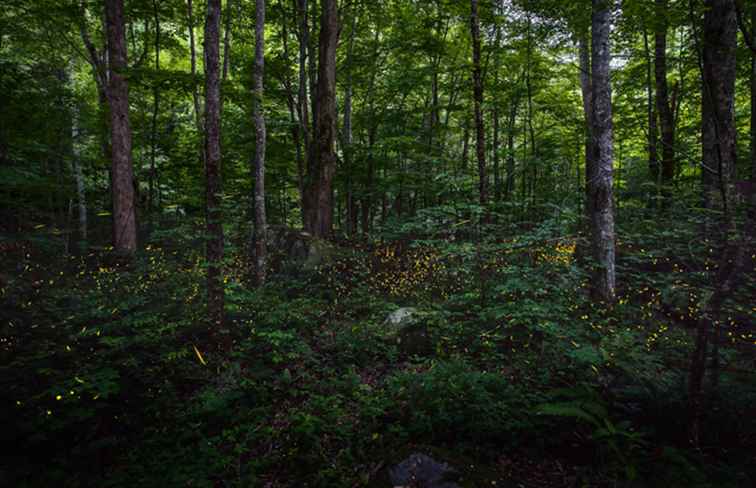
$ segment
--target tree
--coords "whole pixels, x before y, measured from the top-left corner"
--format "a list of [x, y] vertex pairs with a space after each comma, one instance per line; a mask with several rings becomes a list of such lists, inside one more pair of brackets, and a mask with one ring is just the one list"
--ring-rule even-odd
[[661, 134], [662, 155], [660, 181], [663, 187], [663, 205], [668, 207], [670, 198], [668, 186], [672, 183], [675, 173], [675, 158], [674, 137], [675, 127], [674, 123], [675, 99], [674, 91], [671, 100], [667, 80], [667, 63], [666, 50], [667, 46], [668, 14], [667, 0], [656, 0], [655, 58], [656, 104], [656, 111], [658, 115]]
[[110, 128], [112, 155], [113, 243], [115, 252], [129, 254], [136, 252], [137, 243], [134, 177], [132, 159], [132, 137], [129, 119], [129, 104], [128, 83], [124, 71], [128, 69], [123, 0], [105, 0], [105, 14], [107, 27], [108, 67], [108, 82], [107, 95], [110, 111]]
[[266, 130], [265, 119], [263, 111], [264, 51], [265, 5], [265, 0], [256, 0], [255, 47], [254, 88], [254, 113], [256, 132], [255, 161], [254, 167], [255, 181], [254, 199], [255, 225], [254, 241], [255, 255], [255, 272], [256, 282], [260, 285], [264, 283], [266, 278], [267, 258], [267, 226], [265, 202], [265, 164]]
[[[735, 0], [706, 0], [703, 24], [702, 107], [702, 142], [703, 160], [702, 181], [705, 206], [720, 212], [721, 218], [718, 230], [724, 245], [714, 282], [714, 290], [702, 303], [700, 316], [697, 322], [695, 348], [692, 356], [688, 387], [691, 416], [689, 435], [692, 443], [698, 446], [703, 405], [702, 391], [710, 340], [712, 344], [712, 386], [716, 387], [718, 375], [718, 349], [720, 329], [715, 324], [719, 319], [723, 303], [735, 284], [735, 278], [743, 265], [746, 250], [749, 246], [750, 233], [747, 226], [742, 239], [746, 242], [733, 242], [731, 235], [734, 230], [733, 211], [729, 188], [735, 168], [736, 156], [734, 104], [736, 70], [737, 26]], [[706, 225], [707, 234], [713, 227]]]
[[[205, 94], [205, 162], [206, 184], [206, 225], [207, 233], [206, 256], [208, 268], [207, 273], [208, 317], [211, 325], [219, 328], [218, 332], [222, 333], [224, 310], [224, 287], [222, 273], [222, 264], [224, 252], [224, 236], [222, 224], [221, 200], [222, 196], [220, 132], [220, 80], [219, 57], [221, 0], [208, 0], [204, 44]], [[226, 337], [220, 337], [220, 343], [228, 347]]]
[[332, 187], [336, 166], [335, 142], [336, 138], [336, 50], [338, 39], [338, 18], [336, 0], [323, 0], [321, 3], [320, 36], [319, 40], [317, 85], [315, 97], [315, 136], [310, 157], [314, 158], [310, 168], [311, 172], [309, 176], [311, 199], [309, 204], [313, 206], [314, 212], [307, 226], [314, 235], [320, 238], [329, 238], [332, 231], [333, 213], [333, 200]]
[[594, 283], [594, 296], [609, 304], [615, 300], [615, 249], [613, 192], [613, 147], [610, 66], [610, 44], [611, 10], [608, 0], [592, 0], [592, 57], [591, 61], [592, 108], [592, 164], [596, 165], [588, 181], [588, 195], [590, 206], [593, 256], [595, 260]]
[[476, 152], [478, 163], [479, 189], [479, 200], [481, 205], [487, 204], [487, 183], [486, 179], [485, 130], [482, 111], [483, 97], [483, 82], [480, 61], [480, 26], [478, 10], [478, 0], [471, 0], [471, 14], [470, 18], [471, 34], [473, 50], [473, 74], [474, 111], [476, 134]]

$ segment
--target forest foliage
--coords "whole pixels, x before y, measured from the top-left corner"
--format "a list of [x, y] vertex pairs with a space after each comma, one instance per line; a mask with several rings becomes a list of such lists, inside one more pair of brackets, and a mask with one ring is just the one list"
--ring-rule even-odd
[[[756, 479], [756, 91], [756, 2], [731, 0], [515, 1], [386, 0], [7, 0], [0, 12], [0, 408], [7, 454], [0, 458], [0, 484], [11, 486], [389, 486], [389, 468], [417, 451], [426, 453], [459, 469], [459, 486], [751, 486]], [[390, 319], [398, 311], [411, 319], [398, 325]]]

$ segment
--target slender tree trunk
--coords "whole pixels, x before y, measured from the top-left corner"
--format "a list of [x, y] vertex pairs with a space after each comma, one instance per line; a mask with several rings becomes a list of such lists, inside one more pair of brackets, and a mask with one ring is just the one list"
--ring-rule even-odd
[[[153, 88], [153, 107], [151, 123], [151, 139], [150, 168], [148, 186], [148, 202], [147, 209], [148, 215], [152, 214], [155, 196], [155, 188], [157, 175], [156, 166], [157, 136], [157, 122], [159, 110], [160, 92], [157, 82]], [[157, 74], [160, 70], [160, 42], [161, 30], [158, 4], [158, 0], [153, 0], [153, 13], [155, 24], [155, 38], [154, 42], [155, 52], [155, 68]]]
[[[368, 130], [368, 136], [367, 175], [365, 183], [365, 192], [362, 198], [362, 233], [368, 236], [373, 221], [372, 217], [373, 205], [373, 194], [374, 188], [373, 181], [375, 178], [375, 160], [373, 152], [373, 148], [375, 145], [375, 139], [378, 128], [377, 122], [372, 121]], [[371, 113], [374, 113], [371, 106]]]
[[508, 200], [513, 197], [515, 189], [515, 138], [516, 122], [520, 97], [514, 94], [511, 104], [508, 123], [507, 134], [507, 159], [505, 196]]
[[[751, 165], [751, 180], [756, 185], [756, 54], [752, 50], [751, 55], [750, 90], [750, 99], [751, 121], [750, 133]], [[752, 44], [756, 47], [756, 4], [751, 8]], [[756, 210], [756, 201], [752, 201], [756, 198], [753, 194], [751, 204], [752, 210]]]
[[487, 191], [485, 143], [485, 129], [482, 111], [483, 97], [483, 82], [480, 61], [480, 32], [478, 10], [478, 0], [471, 0], [471, 15], [470, 20], [473, 49], [473, 82], [474, 104], [474, 112], [476, 131], [476, 152], [478, 164], [479, 190], [479, 201], [481, 205], [486, 205], [487, 201]]
[[132, 157], [132, 140], [129, 115], [128, 83], [124, 73], [128, 66], [123, 5], [123, 0], [106, 0], [105, 6], [107, 29], [109, 60], [109, 84], [107, 92], [109, 101], [112, 157], [112, 186], [114, 250], [119, 253], [132, 254], [136, 251], [137, 244], [135, 199]]
[[344, 98], [343, 149], [344, 167], [345, 165], [346, 186], [347, 234], [351, 236], [355, 230], [353, 224], [354, 218], [354, 203], [353, 186], [352, 163], [352, 145], [353, 141], [352, 126], [352, 62], [357, 16], [355, 11], [352, 16], [351, 25], [346, 64], [347, 79]]
[[670, 103], [667, 79], [667, 70], [666, 53], [668, 22], [667, 0], [656, 0], [656, 16], [657, 26], [655, 32], [655, 67], [656, 89], [656, 106], [661, 128], [662, 157], [661, 166], [661, 178], [663, 201], [663, 206], [666, 207], [670, 204], [671, 194], [668, 187], [672, 183], [675, 173], [674, 127], [674, 106]]
[[502, 186], [500, 170], [499, 143], [499, 130], [500, 132], [499, 123], [500, 123], [499, 116], [498, 106], [492, 110], [493, 133], [492, 136], [492, 150], [494, 181], [494, 198], [496, 202], [500, 201], [502, 192]]
[[[646, 57], [647, 95], [648, 138], [647, 136], [649, 175], [656, 188], [660, 182], [660, 168], [658, 158], [658, 151], [657, 146], [658, 132], [656, 112], [656, 103], [654, 99], [654, 88], [652, 63], [647, 33], [644, 29], [644, 45]], [[649, 201], [650, 206], [656, 206], [656, 192]]]
[[592, 19], [592, 113], [593, 162], [596, 166], [589, 184], [589, 193], [591, 205], [591, 223], [593, 251], [595, 262], [593, 289], [595, 297], [606, 303], [612, 303], [615, 299], [615, 247], [613, 194], [613, 138], [610, 71], [610, 39], [611, 17], [610, 3], [606, 0], [593, 0]]
[[224, 241], [221, 206], [222, 196], [220, 130], [221, 124], [220, 101], [220, 57], [219, 53], [220, 35], [221, 0], [208, 0], [204, 42], [205, 100], [205, 159], [206, 181], [206, 211], [207, 233], [206, 255], [208, 266], [207, 278], [208, 300], [208, 314], [210, 322], [216, 329], [218, 343], [225, 349], [230, 348], [230, 339], [223, 329], [224, 309], [223, 257], [224, 253]]
[[76, 188], [78, 208], [78, 240], [82, 250], [86, 249], [88, 237], [86, 191], [81, 162], [81, 156], [79, 148], [79, 141], [81, 134], [79, 123], [79, 111], [78, 107], [74, 107], [72, 117], [71, 133], [72, 147], [72, 167]]
[[[223, 47], [223, 58], [222, 81], [226, 81], [230, 69], [231, 57], [231, 42], [232, 20], [234, 16], [234, 0], [227, 0], [225, 10], [224, 36]], [[223, 90], [221, 90], [221, 100], [223, 100]], [[223, 106], [221, 103], [221, 111]]]
[[265, 0], [256, 0], [255, 49], [254, 84], [254, 113], [256, 132], [255, 166], [254, 170], [255, 178], [255, 232], [254, 236], [255, 244], [255, 273], [257, 285], [263, 285], [266, 279], [267, 261], [267, 227], [265, 201], [265, 165], [266, 131], [265, 119], [263, 110], [264, 80], [264, 40], [265, 18]]
[[312, 193], [316, 194], [317, 215], [314, 235], [321, 238], [328, 238], [332, 232], [333, 209], [332, 183], [336, 166], [336, 155], [334, 149], [336, 133], [336, 108], [335, 91], [336, 69], [336, 50], [338, 39], [338, 20], [336, 0], [321, 0], [321, 27], [319, 45], [318, 77], [316, 94], [317, 104], [315, 129], [316, 133], [316, 152], [318, 171], [317, 189]]
[[314, 226], [314, 206], [312, 202], [312, 190], [314, 173], [312, 165], [313, 159], [311, 137], [311, 128], [309, 111], [308, 88], [307, 54], [310, 42], [309, 35], [308, 4], [307, 0], [297, 0], [297, 9], [299, 20], [299, 75], [297, 108], [298, 106], [298, 117], [304, 143], [306, 167], [302, 166], [302, 186], [300, 190], [300, 205], [303, 227], [311, 233]]
[[[193, 80], [197, 80], [197, 74], [196, 51], [194, 29], [193, 0], [187, 0], [187, 17], [189, 36], [190, 58], [192, 76]], [[202, 119], [202, 111], [200, 103], [200, 94], [197, 85], [193, 84], [192, 92], [195, 122], [198, 133], [200, 136], [204, 133], [204, 129]], [[203, 163], [204, 163], [205, 154], [204, 147], [199, 150]]]
[[469, 141], [470, 137], [469, 132], [469, 120], [465, 119], [464, 125], [463, 138], [463, 142], [461, 162], [461, 168], [463, 175], [467, 170], [468, 163], [469, 159]]
[[[302, 126], [299, 117], [299, 106], [291, 82], [287, 73], [282, 73], [281, 78], [285, 92], [290, 121], [292, 138], [295, 147], [297, 175], [297, 189], [300, 196], [303, 194], [305, 186], [304, 182], [305, 174], [304, 160], [301, 140]], [[287, 21], [282, 23], [282, 39], [284, 59], [290, 60], [289, 50]], [[283, 18], [286, 18], [286, 11], [282, 2], [280, 7]], [[294, 22], [296, 28], [296, 15], [294, 15]], [[296, 12], [296, 3], [293, 8]]]

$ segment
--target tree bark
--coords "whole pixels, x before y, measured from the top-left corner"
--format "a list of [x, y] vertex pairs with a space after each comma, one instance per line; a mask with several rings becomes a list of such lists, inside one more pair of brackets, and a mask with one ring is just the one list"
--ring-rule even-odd
[[670, 101], [667, 79], [667, 70], [666, 53], [668, 22], [667, 18], [668, 14], [667, 0], [656, 0], [656, 17], [657, 23], [655, 31], [655, 68], [656, 90], [656, 107], [659, 118], [661, 130], [662, 158], [661, 165], [662, 205], [668, 207], [671, 198], [671, 194], [668, 187], [672, 182], [675, 175], [674, 127], [674, 108]]
[[224, 287], [222, 275], [222, 264], [224, 252], [224, 240], [221, 207], [222, 193], [220, 131], [221, 118], [220, 107], [220, 62], [219, 57], [221, 0], [208, 0], [205, 26], [204, 47], [205, 93], [205, 161], [206, 183], [206, 219], [207, 233], [206, 256], [208, 267], [207, 277], [208, 309], [208, 317], [211, 325], [216, 328], [218, 343], [227, 350], [230, 346], [228, 335], [223, 329], [224, 309]]
[[[654, 91], [655, 87], [652, 75], [652, 63], [647, 33], [644, 29], [644, 46], [646, 55], [647, 67], [646, 73], [647, 79], [647, 106], [648, 128], [648, 134], [647, 138], [649, 173], [651, 180], [656, 188], [660, 181], [660, 170], [658, 158], [658, 148], [657, 144], [658, 136], [658, 132], [656, 110], [656, 103], [654, 97]], [[656, 203], [656, 193], [650, 199], [649, 204], [653, 207]]]
[[123, 4], [123, 0], [106, 0], [105, 7], [108, 43], [109, 63], [109, 83], [107, 91], [110, 110], [110, 124], [112, 160], [113, 240], [116, 253], [132, 254], [136, 251], [137, 243], [134, 180], [132, 157], [132, 138], [129, 117], [128, 83], [124, 72], [128, 67]]
[[254, 170], [255, 178], [255, 232], [254, 236], [255, 244], [255, 273], [257, 285], [263, 285], [266, 279], [267, 263], [267, 226], [265, 202], [265, 165], [266, 131], [265, 119], [263, 111], [264, 77], [264, 40], [265, 18], [265, 0], [256, 0], [255, 49], [254, 96], [254, 113], [256, 132], [255, 166]]
[[[194, 29], [193, 0], [187, 0], [187, 19], [189, 35], [190, 58], [192, 79], [197, 80], [196, 51]], [[193, 84], [192, 92], [195, 122], [198, 134], [202, 135], [204, 131], [202, 119], [202, 110], [200, 104], [200, 97], [199, 90], [196, 84]], [[203, 146], [199, 151], [204, 165], [205, 152]]]
[[[157, 122], [159, 110], [160, 94], [159, 86], [156, 82], [153, 88], [153, 107], [151, 123], [151, 137], [150, 168], [148, 184], [148, 202], [147, 209], [148, 215], [152, 214], [154, 202], [156, 180], [157, 176], [156, 163], [157, 141]], [[155, 24], [155, 37], [154, 41], [155, 53], [155, 69], [157, 75], [160, 70], [160, 42], [161, 30], [158, 4], [158, 0], [153, 0], [153, 13]]]
[[[586, 35], [579, 38], [579, 49], [580, 79], [585, 125], [584, 160], [585, 158], [585, 185], [584, 189], [585, 193], [585, 221], [590, 223], [592, 216], [592, 202], [590, 192], [590, 183], [594, 177], [595, 169], [595, 164], [593, 160], [593, 115], [592, 104], [593, 90], [591, 76], [591, 63], [589, 42]], [[584, 248], [580, 245], [577, 249], [582, 253]], [[587, 252], [582, 255], [588, 254]]]
[[316, 197], [317, 214], [313, 232], [316, 237], [323, 238], [329, 238], [332, 230], [333, 207], [332, 183], [336, 166], [336, 156], [334, 148], [336, 133], [336, 108], [335, 91], [336, 69], [336, 50], [338, 39], [338, 27], [337, 4], [336, 0], [321, 0], [321, 27], [319, 43], [318, 79], [316, 92], [316, 138], [315, 142], [318, 174], [317, 180], [317, 186], [313, 192]]
[[346, 65], [347, 77], [344, 98], [343, 147], [343, 153], [346, 181], [346, 204], [347, 216], [346, 220], [347, 234], [351, 236], [355, 231], [355, 203], [353, 186], [352, 163], [352, 145], [353, 141], [352, 124], [352, 69], [354, 42], [357, 18], [356, 11], [352, 15]]
[[308, 91], [308, 77], [307, 66], [309, 41], [308, 0], [297, 0], [297, 10], [299, 21], [299, 76], [298, 87], [297, 112], [304, 145], [304, 162], [301, 169], [300, 207], [303, 226], [306, 230], [311, 231], [314, 223], [314, 215], [311, 194], [313, 172], [311, 171], [312, 151]]
[[736, 135], [734, 116], [735, 60], [737, 26], [734, 0], [708, 0], [705, 2], [703, 55], [702, 132], [703, 158], [703, 180], [705, 204], [710, 207], [727, 210], [727, 204], [722, 191], [733, 175], [735, 167]]
[[520, 98], [516, 93], [511, 101], [507, 133], [507, 156], [506, 179], [505, 196], [508, 201], [513, 196], [515, 189], [515, 136], [516, 122]]
[[[756, 53], [751, 50], [750, 94], [751, 125], [750, 129], [751, 169], [751, 181], [756, 185]], [[752, 44], [756, 46], [756, 4], [751, 8], [751, 28]], [[752, 196], [751, 209], [756, 211], [756, 201], [753, 201], [756, 197]]]
[[78, 210], [78, 240], [81, 248], [86, 250], [88, 235], [87, 212], [86, 190], [81, 163], [81, 154], [78, 146], [81, 133], [79, 122], [79, 110], [77, 105], [73, 108], [71, 129], [72, 167], [75, 183], [77, 196]]
[[720, 317], [722, 304], [737, 282], [736, 276], [743, 267], [746, 251], [750, 246], [753, 222], [747, 222], [740, 243], [734, 243], [730, 235], [735, 230], [728, 190], [735, 169], [736, 153], [736, 132], [734, 116], [734, 97], [736, 70], [737, 28], [736, 6], [734, 0], [706, 0], [705, 5], [703, 36], [702, 95], [702, 130], [703, 164], [702, 178], [705, 207], [721, 212], [719, 229], [724, 245], [712, 294], [704, 302], [701, 307], [702, 313], [697, 323], [696, 344], [691, 360], [689, 377], [690, 441], [697, 446], [699, 441], [701, 419], [703, 411], [703, 394], [702, 389], [706, 368], [709, 340], [713, 343], [712, 383], [715, 388], [717, 381], [719, 328], [716, 324]]
[[483, 82], [480, 61], [480, 32], [478, 8], [478, 0], [471, 0], [471, 14], [470, 21], [473, 50], [473, 80], [474, 112], [476, 131], [476, 152], [478, 164], [479, 190], [479, 203], [486, 206], [488, 195], [486, 174], [485, 135], [485, 129], [482, 111], [483, 97]]
[[613, 196], [613, 138], [610, 69], [610, 39], [611, 17], [610, 3], [606, 0], [593, 0], [592, 19], [592, 65], [591, 69], [592, 99], [592, 136], [593, 146], [592, 161], [595, 166], [588, 188], [591, 211], [592, 246], [595, 263], [593, 292], [596, 298], [606, 303], [612, 303], [615, 299], [615, 246]]

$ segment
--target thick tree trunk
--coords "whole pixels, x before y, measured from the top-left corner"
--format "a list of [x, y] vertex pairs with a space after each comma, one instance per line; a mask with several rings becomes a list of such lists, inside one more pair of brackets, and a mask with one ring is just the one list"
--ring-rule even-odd
[[478, 0], [471, 0], [471, 14], [470, 21], [473, 50], [473, 81], [474, 111], [476, 134], [476, 152], [478, 164], [479, 190], [479, 203], [484, 206], [487, 202], [487, 191], [485, 143], [485, 129], [482, 111], [483, 97], [483, 82], [480, 61], [480, 33], [478, 9]]
[[722, 191], [735, 172], [736, 134], [734, 118], [735, 58], [737, 27], [734, 0], [709, 0], [705, 2], [703, 56], [703, 107], [702, 111], [703, 181], [705, 196], [705, 203], [713, 208], [726, 209]]
[[123, 4], [123, 0], [106, 0], [105, 6], [107, 29], [109, 61], [109, 83], [107, 92], [110, 110], [110, 118], [112, 161], [113, 240], [115, 252], [132, 255], [136, 250], [137, 244], [134, 180], [132, 158], [132, 140], [129, 116], [128, 84], [124, 71], [128, 68]]
[[657, 26], [655, 32], [655, 68], [656, 90], [656, 107], [659, 118], [661, 130], [662, 157], [661, 166], [661, 178], [663, 201], [663, 205], [667, 207], [671, 198], [669, 187], [675, 175], [674, 126], [674, 108], [670, 102], [667, 78], [667, 71], [666, 52], [668, 23], [667, 18], [667, 0], [656, 0], [656, 8]]
[[256, 132], [255, 166], [254, 170], [255, 178], [255, 232], [254, 236], [255, 244], [255, 273], [257, 285], [263, 285], [266, 279], [267, 263], [267, 228], [265, 198], [265, 165], [266, 131], [265, 119], [263, 111], [264, 51], [265, 5], [265, 0], [256, 0], [255, 48], [254, 85], [254, 113]]
[[738, 271], [742, 268], [746, 252], [750, 245], [751, 232], [747, 229], [755, 222], [748, 222], [740, 243], [734, 243], [730, 235], [734, 229], [728, 188], [735, 170], [736, 152], [736, 132], [734, 114], [734, 97], [736, 72], [737, 20], [734, 0], [706, 0], [705, 5], [703, 39], [702, 133], [703, 161], [702, 181], [705, 207], [722, 212], [719, 231], [725, 245], [719, 265], [713, 293], [701, 306], [702, 313], [697, 324], [696, 344], [692, 358], [689, 379], [690, 424], [689, 434], [692, 444], [699, 445], [700, 423], [703, 411], [703, 394], [702, 390], [710, 339], [713, 345], [712, 385], [716, 386], [717, 380], [719, 328], [713, 325], [719, 320], [722, 303], [735, 284]]
[[222, 264], [224, 252], [224, 239], [222, 223], [221, 203], [222, 197], [220, 131], [221, 118], [220, 109], [220, 59], [219, 59], [221, 0], [208, 0], [204, 42], [205, 100], [205, 160], [206, 182], [206, 218], [207, 234], [206, 255], [208, 267], [207, 277], [208, 299], [208, 316], [212, 326], [216, 327], [218, 343], [227, 350], [230, 346], [228, 335], [223, 331], [224, 307], [224, 287], [222, 273]]
[[592, 21], [592, 131], [593, 147], [592, 162], [596, 165], [589, 183], [589, 200], [591, 208], [592, 247], [595, 263], [593, 290], [595, 297], [606, 303], [612, 303], [615, 299], [615, 244], [613, 198], [613, 138], [610, 71], [610, 37], [611, 17], [610, 2], [606, 0], [593, 0]]
[[329, 238], [332, 230], [333, 204], [332, 183], [336, 166], [336, 156], [334, 147], [336, 136], [336, 107], [335, 92], [336, 70], [336, 50], [338, 39], [338, 25], [337, 4], [336, 0], [321, 0], [321, 27], [319, 45], [318, 77], [316, 94], [317, 102], [315, 138], [317, 164], [318, 168], [317, 187], [313, 193], [316, 197], [317, 215], [313, 231], [314, 235], [321, 238]]

